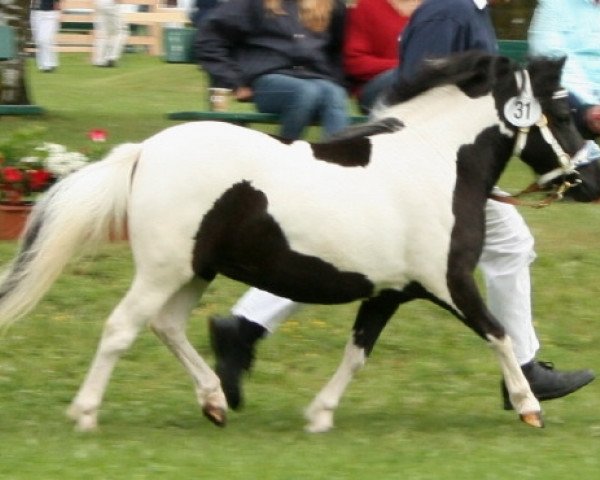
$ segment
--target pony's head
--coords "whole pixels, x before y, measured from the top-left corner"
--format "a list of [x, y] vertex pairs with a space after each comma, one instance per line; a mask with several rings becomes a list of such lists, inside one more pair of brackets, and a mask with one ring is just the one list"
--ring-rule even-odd
[[[517, 136], [515, 148], [515, 154], [532, 167], [539, 176], [537, 182], [540, 187], [567, 182], [574, 185], [579, 175], [575, 167], [586, 160], [584, 146], [585, 142], [575, 125], [569, 108], [568, 93], [561, 85], [560, 80], [565, 58], [554, 59], [541, 57], [530, 60], [526, 70], [516, 71], [515, 78], [519, 93], [513, 102], [504, 108], [504, 116], [507, 123], [517, 127]], [[515, 112], [510, 110], [520, 102], [517, 106], [526, 109], [515, 115], [530, 115], [521, 124], [514, 118]]]
[[384, 95], [374, 115], [385, 115], [385, 107], [409, 101], [430, 89], [446, 85], [454, 85], [470, 98], [492, 95], [498, 119], [497, 128], [507, 147], [497, 149], [511, 156], [518, 156], [539, 175], [538, 183], [542, 187], [552, 183], [571, 181], [578, 175], [575, 166], [582, 160], [584, 141], [575, 126], [569, 110], [568, 95], [560, 83], [564, 59], [538, 58], [531, 59], [525, 69], [508, 58], [479, 51], [470, 51], [427, 61], [417, 74], [408, 79], [400, 77], [395, 85]]

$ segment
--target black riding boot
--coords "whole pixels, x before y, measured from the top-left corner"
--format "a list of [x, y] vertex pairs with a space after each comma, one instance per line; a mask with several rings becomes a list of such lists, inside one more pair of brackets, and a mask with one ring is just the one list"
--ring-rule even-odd
[[[530, 385], [532, 391], [536, 398], [540, 401], [548, 400], [562, 397], [574, 392], [594, 380], [594, 373], [590, 370], [582, 370], [563, 372], [555, 370], [552, 363], [533, 360], [521, 366], [523, 372]], [[509, 411], [513, 408], [510, 402], [507, 389], [503, 380], [501, 384], [503, 397], [504, 409]]]
[[232, 315], [227, 317], [213, 317], [209, 319], [209, 330], [211, 346], [216, 358], [216, 371], [229, 406], [236, 411], [242, 404], [241, 377], [243, 371], [250, 371], [254, 357], [255, 343], [266, 334], [267, 330], [259, 324], [252, 322], [241, 316]]

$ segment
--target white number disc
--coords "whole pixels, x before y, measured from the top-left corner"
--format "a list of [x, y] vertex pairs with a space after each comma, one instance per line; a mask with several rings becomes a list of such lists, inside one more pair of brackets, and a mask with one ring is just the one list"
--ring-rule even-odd
[[538, 122], [542, 115], [541, 105], [534, 97], [520, 96], [518, 97], [514, 97], [507, 101], [504, 107], [504, 114], [508, 122], [518, 127], [529, 127], [534, 125]]

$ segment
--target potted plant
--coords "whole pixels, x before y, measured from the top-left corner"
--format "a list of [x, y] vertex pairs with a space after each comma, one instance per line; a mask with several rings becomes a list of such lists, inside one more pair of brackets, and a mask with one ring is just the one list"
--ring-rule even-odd
[[[17, 131], [5, 138], [0, 138], [0, 240], [13, 239], [18, 237], [22, 230], [27, 217], [38, 196], [50, 188], [53, 183], [72, 172], [84, 166], [92, 159], [90, 154], [96, 157], [104, 153], [105, 147], [88, 147], [89, 155], [78, 151], [70, 151], [63, 145], [45, 142], [41, 139], [43, 134], [43, 128], [32, 128]], [[90, 132], [89, 136], [94, 141], [98, 141]], [[94, 129], [95, 136], [100, 131]], [[107, 137], [103, 135], [102, 141]]]

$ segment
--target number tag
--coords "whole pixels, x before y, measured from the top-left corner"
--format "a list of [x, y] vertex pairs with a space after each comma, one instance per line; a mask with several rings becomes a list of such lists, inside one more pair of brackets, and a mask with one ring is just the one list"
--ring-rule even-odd
[[508, 100], [504, 107], [504, 114], [508, 122], [517, 127], [529, 127], [534, 125], [538, 122], [542, 115], [542, 111], [541, 106], [535, 98], [527, 96], [518, 96]]

